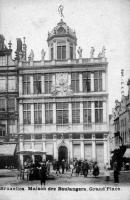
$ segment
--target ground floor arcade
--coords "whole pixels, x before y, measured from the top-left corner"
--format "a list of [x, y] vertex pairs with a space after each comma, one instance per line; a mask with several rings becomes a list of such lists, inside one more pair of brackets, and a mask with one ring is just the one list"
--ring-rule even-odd
[[[40, 156], [42, 160], [46, 158], [52, 160], [52, 159], [59, 160], [63, 159], [63, 158], [69, 162], [75, 158], [84, 160], [84, 159], [96, 161], [98, 162], [100, 166], [102, 166], [107, 162], [109, 162], [109, 151], [108, 134], [106, 133], [102, 133], [102, 137], [100, 139], [99, 135], [92, 133], [94, 134], [90, 134], [90, 138], [86, 138], [85, 134], [79, 134], [80, 136], [79, 140], [78, 137], [74, 139], [73, 134], [68, 134], [68, 138], [63, 136], [66, 134], [60, 134], [60, 136], [56, 135], [58, 134], [53, 134], [53, 138], [50, 137], [50, 139], [44, 135], [43, 134], [41, 139], [35, 139], [34, 134], [33, 136], [32, 134], [30, 139], [24, 139], [23, 135], [20, 135], [19, 144], [19, 155], [21, 166], [24, 162], [28, 156], [28, 154], [31, 158], [33, 162]], [[32, 152], [31, 154], [29, 153]]]

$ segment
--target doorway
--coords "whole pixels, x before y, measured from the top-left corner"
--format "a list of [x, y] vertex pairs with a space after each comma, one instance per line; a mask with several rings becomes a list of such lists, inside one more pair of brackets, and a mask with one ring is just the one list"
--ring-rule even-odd
[[68, 161], [68, 150], [66, 146], [60, 146], [58, 152], [58, 159], [60, 163], [61, 163], [61, 162], [63, 159], [67, 161]]

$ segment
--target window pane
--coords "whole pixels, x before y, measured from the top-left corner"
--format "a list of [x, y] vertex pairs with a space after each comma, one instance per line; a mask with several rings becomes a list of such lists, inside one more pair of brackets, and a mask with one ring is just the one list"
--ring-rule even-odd
[[60, 60], [61, 60], [61, 46], [57, 46], [57, 59]]
[[66, 46], [62, 46], [62, 59], [66, 59]]

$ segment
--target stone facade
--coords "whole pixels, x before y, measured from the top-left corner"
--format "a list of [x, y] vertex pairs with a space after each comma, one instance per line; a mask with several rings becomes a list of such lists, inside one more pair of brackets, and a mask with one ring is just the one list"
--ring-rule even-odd
[[17, 97], [18, 93], [17, 86], [17, 62], [12, 59], [12, 55], [11, 42], [9, 42], [9, 46], [7, 49], [7, 46], [5, 44], [5, 39], [3, 35], [0, 35], [0, 141], [3, 142], [15, 141], [15, 138], [17, 138], [17, 122], [18, 118], [17, 105]]
[[108, 72], [107, 68], [108, 64], [104, 52], [104, 47], [99, 57], [95, 59], [94, 55], [89, 58], [82, 58], [82, 48], [78, 49], [79, 58], [76, 58], [76, 49], [77, 41], [76, 34], [62, 19], [53, 30], [48, 33], [49, 60], [45, 60], [45, 51], [41, 50], [41, 61], [35, 61], [33, 51], [31, 51], [28, 62], [20, 58], [18, 66], [19, 94], [18, 100], [19, 110], [19, 152], [21, 164], [29, 157], [31, 157], [33, 161], [39, 157], [43, 158], [60, 160], [64, 158], [69, 162], [75, 158], [79, 159], [96, 160], [102, 166], [109, 161], [109, 151], [108, 140], [109, 128], [108, 105], [108, 88], [107, 86]]

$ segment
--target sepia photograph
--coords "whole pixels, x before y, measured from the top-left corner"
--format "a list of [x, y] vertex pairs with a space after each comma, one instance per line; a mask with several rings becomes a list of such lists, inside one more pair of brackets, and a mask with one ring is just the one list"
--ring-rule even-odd
[[0, 0], [0, 200], [22, 200], [26, 199], [30, 200], [63, 200], [69, 199], [80, 200], [88, 199], [95, 200], [115, 200], [130, 200], [130, 0], [54, 0]]

